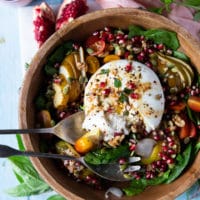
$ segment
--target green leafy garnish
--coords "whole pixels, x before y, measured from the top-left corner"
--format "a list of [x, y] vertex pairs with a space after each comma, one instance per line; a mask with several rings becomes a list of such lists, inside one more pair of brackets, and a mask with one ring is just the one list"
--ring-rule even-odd
[[145, 30], [140, 27], [132, 25], [129, 28], [129, 35], [128, 33], [129, 38], [133, 37], [134, 36], [139, 36], [143, 35], [148, 39], [150, 39], [154, 41], [155, 43], [160, 44], [162, 44], [161, 43], [174, 50], [177, 50], [179, 47], [180, 46], [176, 33], [174, 32], [162, 29], [151, 29]]
[[173, 181], [181, 174], [188, 164], [189, 163], [192, 150], [192, 143], [188, 144], [186, 148], [183, 152], [183, 153], [178, 155], [176, 159], [176, 163], [174, 167], [172, 168], [168, 178], [166, 182], [164, 183], [168, 183], [167, 184], [172, 182]]
[[14, 173], [16, 177], [20, 183], [19, 185], [13, 188], [9, 189], [6, 190], [7, 193], [11, 195], [16, 197], [23, 196], [29, 196], [31, 195], [43, 193], [47, 191], [51, 190], [51, 189], [39, 176], [37, 172], [32, 165], [30, 161], [27, 157], [18, 156], [14, 156], [9, 158], [8, 158], [11, 162], [13, 166]]
[[37, 97], [35, 103], [37, 109], [40, 110], [47, 108], [46, 107], [46, 98], [43, 96], [41, 95]]
[[128, 88], [124, 88], [123, 92], [128, 95], [132, 93], [133, 90]]
[[170, 10], [170, 5], [175, 1], [173, 0], [162, 0], [160, 1], [164, 3], [165, 10], [169, 12]]
[[123, 189], [123, 190], [127, 196], [133, 196], [139, 194], [144, 191], [144, 189], [148, 186], [157, 185], [163, 183], [167, 180], [169, 176], [170, 170], [169, 170], [162, 175], [153, 179], [150, 179], [142, 178], [138, 180], [133, 180], [130, 185], [129, 187]]
[[121, 80], [120, 80], [116, 78], [114, 78], [114, 85], [116, 88], [120, 88], [122, 84]]
[[120, 95], [119, 100], [121, 103], [128, 102], [128, 97], [123, 91]]
[[189, 62], [190, 60], [190, 59], [187, 55], [182, 52], [178, 51], [173, 51], [173, 56], [186, 62]]
[[101, 69], [100, 74], [109, 74], [110, 70], [108, 69]]
[[72, 41], [69, 41], [60, 46], [54, 51], [50, 57], [49, 56], [48, 63], [55, 65], [53, 64], [58, 63], [59, 63], [64, 60], [65, 55], [72, 51], [73, 45]]
[[195, 145], [194, 150], [196, 155], [199, 151], [200, 149], [200, 142], [199, 142]]
[[53, 66], [49, 64], [46, 64], [44, 67], [45, 73], [50, 76], [52, 76], [58, 72], [58, 69], [57, 69]]
[[200, 11], [199, 11], [195, 13], [194, 16], [194, 20], [196, 21], [200, 21]]
[[179, 2], [176, 3], [182, 5], [186, 7], [193, 8], [193, 9], [198, 11], [199, 9], [200, 11], [200, 0], [183, 0], [183, 1], [179, 3]]
[[60, 64], [63, 60], [65, 56], [71, 52], [73, 48], [73, 44], [72, 41], [68, 41], [70, 42], [67, 42], [57, 48], [51, 55], [47, 61], [46, 65], [44, 67], [45, 72], [48, 76], [52, 76], [58, 72], [58, 70], [55, 66], [56, 64]]
[[85, 161], [88, 163], [96, 165], [101, 164], [106, 164], [114, 162], [118, 160], [119, 158], [124, 157], [128, 157], [129, 155], [129, 150], [128, 145], [122, 145], [116, 148], [108, 148], [98, 149], [94, 151], [90, 152], [85, 155]]
[[29, 70], [28, 69], [30, 65], [30, 64], [26, 62], [25, 65], [25, 70]]

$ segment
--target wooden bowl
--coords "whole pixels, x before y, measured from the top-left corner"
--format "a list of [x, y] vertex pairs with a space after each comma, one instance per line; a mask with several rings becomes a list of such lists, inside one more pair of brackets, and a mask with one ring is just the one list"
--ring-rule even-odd
[[[70, 39], [79, 40], [83, 39], [92, 32], [98, 29], [100, 29], [106, 26], [111, 26], [123, 28], [127, 28], [129, 25], [133, 24], [142, 26], [146, 28], [163, 28], [174, 31], [176, 32], [182, 49], [191, 59], [191, 61], [200, 73], [200, 47], [199, 42], [192, 38], [192, 36], [184, 29], [178, 25], [162, 16], [142, 10], [127, 8], [117, 8], [115, 9], [110, 9], [98, 11], [88, 14], [77, 19], [55, 33], [41, 48], [35, 56], [26, 75], [21, 92], [19, 111], [19, 120], [21, 128], [30, 128], [34, 127], [35, 112], [33, 100], [37, 93], [42, 79], [42, 69], [48, 57], [55, 48], [63, 42]], [[101, 200], [105, 198], [104, 195], [105, 191], [100, 191], [94, 190], [90, 187], [81, 183], [77, 183], [60, 170], [53, 161], [54, 160], [33, 158], [31, 159], [33, 164], [43, 179], [56, 191], [69, 200], [78, 200], [83, 199], [94, 200]], [[194, 162], [184, 174], [171, 184], [152, 187], [147, 188], [142, 194], [134, 197], [124, 197], [121, 199], [143, 199], [154, 200], [158, 199], [161, 200], [173, 199], [177, 196], [182, 193], [195, 183], [200, 174], [200, 170], [199, 166], [200, 160], [200, 155], [199, 153]], [[23, 139], [26, 149], [32, 151], [39, 151], [39, 140], [37, 136], [33, 135], [24, 135]], [[115, 197], [110, 198], [115, 200]]]

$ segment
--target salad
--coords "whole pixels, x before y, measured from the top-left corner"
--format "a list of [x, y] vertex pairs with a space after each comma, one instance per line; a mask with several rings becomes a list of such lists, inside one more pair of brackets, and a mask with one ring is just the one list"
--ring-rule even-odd
[[[178, 50], [180, 46], [176, 33], [162, 29], [152, 29], [146, 30], [139, 26], [131, 25], [128, 30], [110, 27], [95, 31], [83, 41], [68, 41], [59, 46], [49, 57], [44, 67], [44, 73], [45, 79], [37, 97], [35, 103], [37, 110], [37, 127], [50, 127], [74, 113], [84, 110], [85, 114], [85, 119], [83, 123], [83, 135], [72, 145], [52, 135], [48, 135], [41, 138], [41, 150], [78, 157], [84, 155], [86, 162], [97, 165], [105, 163], [118, 162], [125, 177], [132, 178], [128, 186], [120, 187], [124, 194], [130, 196], [141, 193], [147, 186], [170, 183], [180, 176], [193, 160], [198, 147], [198, 135], [200, 127], [200, 76], [190, 62], [189, 58], [182, 52]], [[76, 180], [90, 185], [96, 189], [109, 188], [113, 183], [102, 179], [78, 162], [70, 160], [58, 163], [71, 176]], [[136, 163], [131, 163], [130, 158], [134, 156], [142, 158]], [[135, 170], [134, 165], [140, 165], [140, 170]]]

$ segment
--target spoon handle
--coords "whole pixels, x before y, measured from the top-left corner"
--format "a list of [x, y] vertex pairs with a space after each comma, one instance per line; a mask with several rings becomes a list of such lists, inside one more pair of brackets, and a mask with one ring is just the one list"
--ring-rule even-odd
[[6, 158], [12, 156], [18, 155], [21, 156], [34, 157], [51, 158], [55, 159], [70, 160], [80, 160], [77, 158], [65, 155], [56, 154], [46, 153], [37, 152], [25, 151], [21, 151], [5, 145], [0, 145], [0, 157], [2, 158]]
[[35, 129], [0, 129], [0, 134], [16, 134], [14, 133], [18, 134], [22, 134], [35, 133], [54, 133], [53, 128], [37, 128], [39, 129], [35, 128], [37, 129], [33, 128]]

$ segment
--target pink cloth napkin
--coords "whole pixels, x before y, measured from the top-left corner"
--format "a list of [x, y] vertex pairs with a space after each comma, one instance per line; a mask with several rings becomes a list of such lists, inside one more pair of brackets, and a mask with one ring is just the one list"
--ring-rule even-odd
[[[165, 13], [164, 15], [170, 19], [174, 21], [182, 26], [188, 30], [196, 39], [200, 40], [200, 23], [196, 21], [193, 20], [193, 16], [194, 12], [192, 9], [181, 6], [180, 6], [173, 4], [169, 13]], [[122, 7], [142, 8], [145, 9], [154, 8], [162, 6], [161, 0], [118, 0], [96, 0], [97, 3], [103, 8]]]

